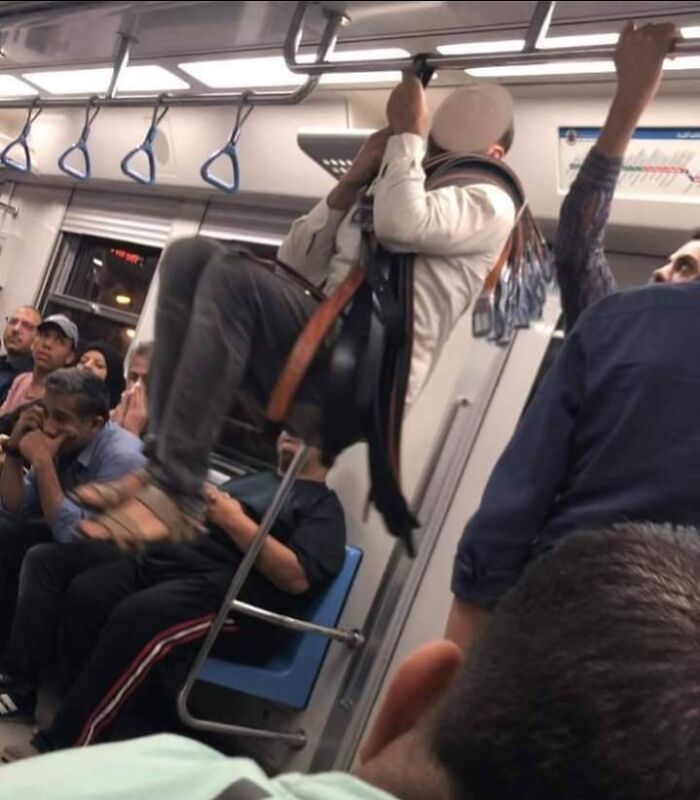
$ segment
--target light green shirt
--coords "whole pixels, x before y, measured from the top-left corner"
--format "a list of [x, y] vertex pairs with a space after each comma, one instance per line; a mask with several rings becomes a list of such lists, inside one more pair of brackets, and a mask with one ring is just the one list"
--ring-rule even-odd
[[173, 735], [159, 735], [125, 742], [56, 752], [0, 767], [0, 800], [107, 800], [214, 800], [232, 785], [241, 789], [241, 800], [262, 800], [267, 797], [279, 800], [396, 800], [393, 797], [346, 773], [334, 772], [315, 775], [287, 774], [271, 780], [251, 759], [229, 758], [196, 741]]

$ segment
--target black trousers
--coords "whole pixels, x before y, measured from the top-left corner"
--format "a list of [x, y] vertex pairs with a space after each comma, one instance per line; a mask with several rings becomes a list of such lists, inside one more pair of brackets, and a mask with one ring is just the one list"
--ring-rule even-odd
[[[163, 671], [170, 670], [182, 678], [196, 651], [194, 644], [204, 637], [229, 585], [240, 559], [234, 549], [214, 539], [207, 538], [194, 545], [163, 545], [152, 548], [147, 555], [122, 559], [90, 569], [73, 580], [63, 604], [63, 644], [76, 662], [84, 661], [84, 666], [61, 706], [51, 726], [40, 734], [44, 742], [54, 749], [86, 745], [94, 742], [148, 684], [155, 670], [160, 678], [169, 682]], [[225, 630], [233, 632], [233, 624]]]
[[77, 575], [94, 566], [126, 557], [112, 543], [86, 542], [71, 544], [50, 543], [37, 545], [28, 550], [21, 567], [16, 607], [4, 659], [4, 667], [9, 673], [29, 686], [35, 686], [43, 669], [56, 662], [58, 653], [58, 634], [64, 597], [69, 585]]
[[[210, 453], [221, 431], [225, 415], [237, 390], [243, 390], [263, 409], [291, 348], [319, 303], [300, 286], [265, 269], [242, 254], [233, 254], [221, 245], [202, 236], [175, 241], [165, 253], [159, 270], [160, 280], [155, 326], [155, 343], [149, 378], [149, 426], [147, 444], [150, 475], [194, 517], [204, 509], [200, 491], [208, 470]], [[313, 367], [300, 390], [289, 420], [291, 427], [308, 438], [315, 431], [324, 377], [322, 358]]]
[[42, 520], [23, 520], [0, 511], [0, 646], [4, 646], [7, 640], [11, 624], [17, 596], [21, 565], [28, 550], [36, 544], [52, 541], [51, 528]]

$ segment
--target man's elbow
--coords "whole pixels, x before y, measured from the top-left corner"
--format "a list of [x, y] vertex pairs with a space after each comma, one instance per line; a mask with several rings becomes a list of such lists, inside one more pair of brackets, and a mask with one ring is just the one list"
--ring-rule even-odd
[[400, 213], [396, 208], [388, 212], [380, 211], [375, 207], [374, 216], [374, 232], [377, 239], [385, 248], [394, 252], [412, 252], [416, 247], [418, 235], [421, 226], [417, 224], [412, 224], [408, 215]]
[[301, 574], [297, 575], [291, 575], [286, 578], [284, 591], [292, 595], [301, 595], [309, 591], [310, 585], [305, 575]]

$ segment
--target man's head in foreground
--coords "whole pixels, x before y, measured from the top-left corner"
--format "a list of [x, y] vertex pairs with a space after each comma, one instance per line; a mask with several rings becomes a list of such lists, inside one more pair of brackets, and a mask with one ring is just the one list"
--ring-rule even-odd
[[700, 739], [700, 544], [695, 531], [677, 532], [655, 525], [629, 524], [591, 533], [576, 534], [529, 568], [519, 585], [502, 601], [464, 666], [458, 648], [449, 642], [435, 642], [414, 653], [398, 672], [363, 750], [358, 776], [404, 800], [451, 798], [482, 800], [580, 800], [682, 800], [700, 797], [700, 772], [695, 745]]

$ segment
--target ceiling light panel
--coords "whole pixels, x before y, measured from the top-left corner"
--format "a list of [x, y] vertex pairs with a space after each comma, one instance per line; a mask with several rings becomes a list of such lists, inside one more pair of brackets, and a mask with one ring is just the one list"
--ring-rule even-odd
[[38, 93], [36, 88], [14, 76], [10, 75], [0, 75], [0, 99], [25, 96], [32, 96]]
[[440, 54], [447, 55], [472, 55], [496, 53], [518, 52], [522, 51], [525, 45], [525, 40], [521, 39], [515, 39], [511, 40], [504, 40], [485, 42], [458, 43], [454, 44], [439, 45], [437, 49]]
[[506, 77], [523, 77], [611, 73], [615, 71], [613, 60], [602, 60], [600, 61], [559, 61], [530, 64], [508, 65], [472, 68], [464, 71], [468, 74], [475, 77], [487, 77], [491, 78]]
[[[240, 58], [184, 63], [178, 65], [182, 70], [210, 88], [223, 89], [268, 88], [299, 86], [306, 80], [304, 75], [294, 73], [287, 69], [284, 59], [280, 56], [266, 57]], [[321, 83], [328, 85], [357, 84], [365, 84], [398, 81], [401, 74], [391, 71], [382, 71], [373, 73], [334, 73], [322, 76]], [[329, 62], [366, 60], [371, 61], [399, 58], [410, 58], [410, 52], [399, 48], [385, 48], [381, 49], [335, 52], [329, 56]], [[313, 63], [315, 56], [307, 54], [298, 57], [299, 63]]]
[[[112, 68], [90, 68], [92, 69], [66, 70], [26, 73], [24, 78], [50, 94], [60, 95], [83, 94], [100, 94], [107, 91], [113, 72]], [[119, 92], [151, 92], [185, 90], [190, 88], [186, 82], [159, 65], [128, 66], [122, 74], [117, 88]]]

